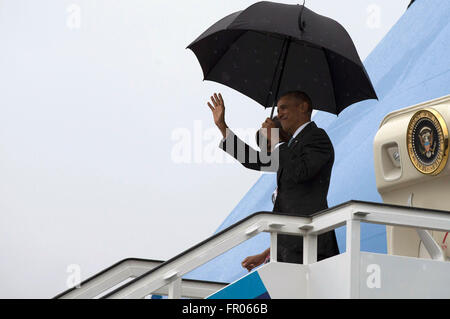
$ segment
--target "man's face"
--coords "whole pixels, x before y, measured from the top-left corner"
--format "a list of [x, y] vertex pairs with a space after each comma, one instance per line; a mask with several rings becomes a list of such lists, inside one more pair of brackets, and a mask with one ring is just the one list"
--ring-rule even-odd
[[285, 96], [280, 98], [277, 105], [277, 109], [278, 117], [280, 121], [281, 125], [284, 130], [292, 135], [299, 126], [305, 122], [305, 115], [299, 103], [296, 99], [289, 96]]

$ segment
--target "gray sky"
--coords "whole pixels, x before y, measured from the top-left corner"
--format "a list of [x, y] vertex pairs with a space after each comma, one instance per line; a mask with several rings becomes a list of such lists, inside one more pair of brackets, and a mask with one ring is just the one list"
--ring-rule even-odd
[[[83, 1], [41, 0], [0, 0], [0, 298], [52, 297], [66, 289], [72, 265], [78, 266], [84, 279], [124, 258], [135, 257], [166, 260], [210, 236], [261, 174], [247, 170], [240, 165], [227, 159], [217, 147], [220, 137], [206, 103], [213, 92], [221, 92], [225, 100], [229, 127], [242, 129], [242, 137], [254, 145], [254, 132], [270, 113], [249, 98], [218, 83], [204, 81], [200, 66], [192, 52], [184, 48], [212, 24], [226, 15], [245, 8], [257, 1], [219, 0], [164, 1], [160, 0], [87, 0]], [[310, 9], [339, 21], [351, 35], [363, 60], [405, 11], [409, 0], [309, 0], [305, 3]], [[293, 5], [302, 1], [282, 1]]]

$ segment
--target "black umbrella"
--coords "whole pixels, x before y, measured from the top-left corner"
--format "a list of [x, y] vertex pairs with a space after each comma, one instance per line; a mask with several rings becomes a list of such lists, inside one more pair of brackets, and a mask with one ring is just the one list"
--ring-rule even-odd
[[254, 4], [244, 10], [230, 14], [213, 25], [187, 47], [194, 52], [202, 67], [204, 79], [222, 83], [244, 94], [266, 107], [273, 107], [280, 95], [288, 91], [299, 90], [309, 94], [316, 109], [338, 114], [349, 105], [356, 102], [377, 97], [366, 71], [359, 57], [352, 40], [344, 28], [334, 20], [317, 14], [302, 5], [290, 5], [263, 1]]

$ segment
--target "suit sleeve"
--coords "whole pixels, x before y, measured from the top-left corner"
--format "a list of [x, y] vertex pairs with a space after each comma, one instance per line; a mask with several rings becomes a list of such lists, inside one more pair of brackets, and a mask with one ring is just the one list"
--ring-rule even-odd
[[245, 167], [251, 169], [261, 171], [265, 171], [276, 172], [278, 168], [278, 156], [274, 155], [279, 153], [276, 151], [269, 153], [264, 151], [258, 151], [254, 149], [244, 142], [238, 137], [230, 130], [228, 130], [228, 133], [225, 139], [220, 142], [219, 147], [227, 153], [233, 157]]
[[302, 144], [298, 150], [294, 149], [287, 152], [283, 152], [280, 158], [280, 166], [283, 170], [283, 175], [285, 173], [293, 179], [295, 183], [301, 183], [313, 179], [330, 160], [334, 156], [334, 152], [332, 144], [327, 134], [323, 130], [319, 130], [311, 134]]

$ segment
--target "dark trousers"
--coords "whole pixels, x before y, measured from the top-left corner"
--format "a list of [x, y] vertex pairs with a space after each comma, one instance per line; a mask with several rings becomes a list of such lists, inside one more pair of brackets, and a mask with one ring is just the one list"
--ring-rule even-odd
[[[294, 263], [303, 264], [303, 237], [290, 235], [279, 234], [277, 241], [277, 260], [280, 262]], [[322, 234], [318, 236], [318, 245], [317, 260], [319, 261], [339, 254], [339, 251], [335, 234], [334, 230], [327, 232]]]

